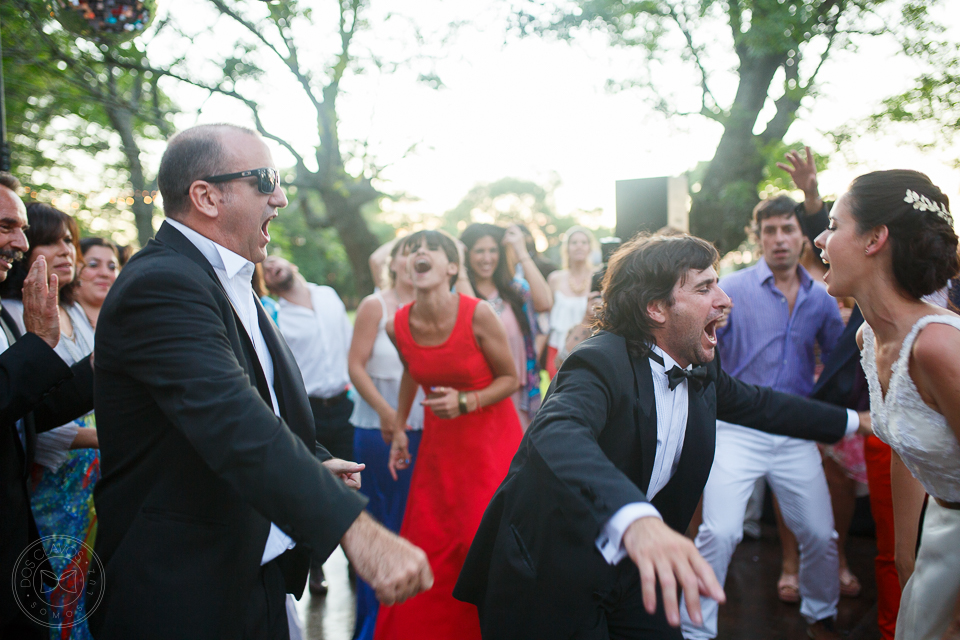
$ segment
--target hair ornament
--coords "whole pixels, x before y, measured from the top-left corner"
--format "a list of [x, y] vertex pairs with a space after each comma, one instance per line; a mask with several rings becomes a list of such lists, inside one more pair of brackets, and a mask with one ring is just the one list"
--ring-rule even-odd
[[945, 205], [932, 200], [926, 196], [919, 194], [915, 191], [907, 189], [904, 202], [911, 204], [915, 210], [924, 211], [922, 212], [931, 211], [936, 212], [938, 216], [952, 226], [953, 220], [951, 215]]

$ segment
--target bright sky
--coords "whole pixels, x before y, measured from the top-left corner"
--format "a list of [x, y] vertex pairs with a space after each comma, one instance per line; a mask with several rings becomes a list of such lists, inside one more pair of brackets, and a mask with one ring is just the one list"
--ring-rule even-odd
[[[376, 29], [363, 35], [360, 44], [390, 60], [421, 51], [438, 57], [435, 68], [446, 87], [436, 91], [414, 80], [427, 66], [421, 60], [390, 73], [372, 73], [347, 79], [339, 106], [342, 138], [366, 139], [380, 161], [393, 164], [382, 173], [384, 191], [404, 192], [420, 200], [392, 205], [398, 211], [439, 214], [455, 206], [473, 185], [509, 176], [547, 182], [555, 173], [561, 181], [555, 200], [560, 214], [602, 208], [606, 225], [615, 224], [614, 180], [678, 174], [713, 156], [721, 128], [698, 117], [667, 120], [652, 111], [638, 90], [611, 92], [605, 88], [608, 79], [628, 80], [641, 62], [638, 53], [610, 48], [603, 37], [594, 33], [571, 43], [533, 37], [524, 39], [504, 35], [509, 5], [493, 3], [478, 11], [476, 3], [419, 0], [415, 3], [375, 0], [367, 16]], [[831, 151], [823, 132], [871, 113], [881, 98], [907, 88], [918, 67], [886, 43], [874, 42], [855, 53], [839, 52], [823, 71], [820, 98], [805, 105], [787, 140], [804, 140], [823, 153]], [[820, 178], [823, 195], [837, 194], [855, 175], [879, 168], [912, 168], [924, 171], [956, 201], [960, 201], [960, 177], [951, 163], [960, 156], [960, 147], [920, 152], [901, 141], [915, 132], [900, 132], [878, 139], [863, 139], [856, 145], [853, 165], [838, 157]], [[256, 96], [264, 106], [267, 125], [308, 154], [316, 135], [312, 112], [284, 69], [273, 66]], [[178, 126], [220, 121], [251, 122], [248, 110], [229, 100], [178, 87], [176, 97], [181, 106], [201, 113], [180, 117]], [[446, 47], [411, 48], [405, 22], [395, 16], [384, 26], [381, 19], [388, 11], [400, 11], [428, 32], [452, 21], [470, 21]], [[697, 80], [691, 69], [677, 64], [658, 70], [669, 92], [689, 95]], [[207, 25], [205, 9], [192, 0], [169, 0], [160, 7], [182, 22]], [[300, 59], [326, 60], [330, 42], [321, 26], [305, 37]], [[215, 40], [199, 36], [190, 55], [223, 49], [233, 30], [228, 22], [219, 22]], [[317, 3], [317, 25], [335, 24], [330, 2]], [[732, 94], [736, 84], [721, 77], [714, 89], [720, 95]], [[274, 154], [280, 166], [292, 164], [292, 156], [277, 146]], [[405, 151], [415, 143], [418, 149], [404, 158]], [[190, 67], [203, 74], [202, 63]], [[960, 27], [960, 15], [949, 19]]]

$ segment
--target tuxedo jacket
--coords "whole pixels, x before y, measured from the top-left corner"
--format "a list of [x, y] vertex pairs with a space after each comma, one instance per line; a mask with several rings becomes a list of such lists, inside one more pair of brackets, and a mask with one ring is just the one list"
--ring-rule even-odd
[[312, 413], [296, 361], [258, 302], [259, 325], [273, 361], [274, 386], [282, 417], [274, 414], [266, 380], [252, 343], [212, 266], [192, 243], [172, 226], [164, 224], [154, 239], [125, 266], [109, 294], [99, 315], [96, 342], [96, 399], [102, 477], [94, 492], [99, 522], [95, 550], [105, 567], [104, 599], [91, 618], [91, 629], [97, 638], [240, 638], [246, 605], [259, 575], [260, 563], [272, 521], [298, 544], [279, 558], [288, 591], [300, 595], [305, 583], [310, 553], [326, 558], [363, 508], [366, 500], [319, 464], [330, 455], [316, 445]]
[[[0, 356], [0, 579], [0, 628], [9, 622], [17, 612], [10, 580], [17, 557], [39, 537], [29, 504], [27, 481], [34, 454], [37, 433], [61, 426], [93, 409], [93, 371], [87, 357], [70, 367], [41, 339], [33, 333], [21, 334], [16, 324], [5, 310], [0, 310], [0, 329], [6, 333], [11, 344]], [[17, 429], [17, 421], [22, 419], [24, 439], [20, 439]]]
[[[648, 502], [645, 494], [651, 478], [657, 443], [657, 418], [650, 360], [630, 357], [623, 337], [602, 331], [581, 344], [564, 363], [523, 440], [506, 477], [487, 508], [454, 591], [454, 597], [478, 605], [484, 639], [564, 639], [583, 626], [616, 583], [619, 570], [635, 570], [628, 558], [615, 567], [605, 561], [594, 543], [608, 520], [627, 503]], [[714, 457], [717, 418], [782, 435], [833, 442], [843, 437], [848, 419], [844, 409], [740, 382], [722, 371], [717, 358], [707, 366], [709, 376], [703, 388], [689, 390], [689, 406], [684, 443], [675, 475], [652, 501], [667, 525], [679, 532], [684, 532], [698, 503]]]

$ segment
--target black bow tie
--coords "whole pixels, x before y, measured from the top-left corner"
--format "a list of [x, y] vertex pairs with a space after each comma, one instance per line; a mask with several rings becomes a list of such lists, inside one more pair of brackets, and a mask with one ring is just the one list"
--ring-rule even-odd
[[[675, 365], [666, 374], [668, 378], [668, 387], [672, 391], [685, 379], [689, 381], [691, 386], [698, 391], [703, 385], [708, 376], [707, 368], [702, 365], [695, 366], [688, 370]], [[650, 359], [665, 367], [664, 359], [658, 354], [651, 350], [648, 355]]]

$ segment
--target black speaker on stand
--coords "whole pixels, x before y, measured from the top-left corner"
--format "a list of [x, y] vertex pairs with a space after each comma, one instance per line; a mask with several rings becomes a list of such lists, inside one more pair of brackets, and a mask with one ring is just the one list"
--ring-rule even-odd
[[685, 232], [689, 230], [689, 196], [686, 176], [678, 177], [656, 177], [616, 181], [616, 235], [625, 242], [640, 232], [654, 232], [666, 226], [670, 226]]

